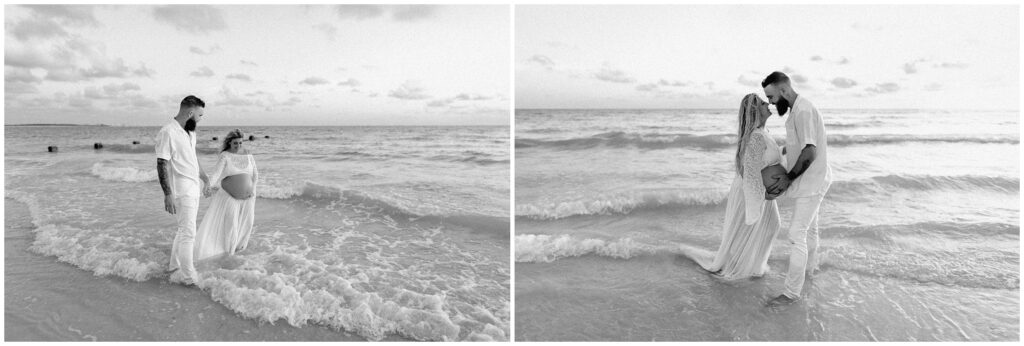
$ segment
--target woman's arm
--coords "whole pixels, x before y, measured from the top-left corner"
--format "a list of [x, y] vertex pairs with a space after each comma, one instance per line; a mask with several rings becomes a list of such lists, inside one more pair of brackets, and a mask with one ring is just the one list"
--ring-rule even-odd
[[218, 158], [218, 160], [212, 173], [209, 177], [209, 182], [208, 187], [213, 191], [220, 188], [221, 176], [226, 168], [227, 163], [228, 159], [224, 153], [221, 153]]

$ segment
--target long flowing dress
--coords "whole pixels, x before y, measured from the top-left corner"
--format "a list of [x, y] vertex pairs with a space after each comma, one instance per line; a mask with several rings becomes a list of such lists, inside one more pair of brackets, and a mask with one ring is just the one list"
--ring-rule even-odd
[[764, 129], [760, 128], [753, 131], [749, 137], [743, 158], [743, 175], [737, 174], [731, 185], [723, 225], [723, 236], [720, 246], [712, 264], [705, 268], [712, 272], [720, 271], [719, 275], [727, 279], [737, 279], [763, 276], [768, 269], [767, 261], [771, 250], [773, 240], [778, 233], [781, 224], [776, 201], [764, 199], [765, 189], [760, 170], [768, 166], [783, 163], [779, 146]]
[[226, 253], [231, 254], [245, 249], [251, 235], [253, 226], [255, 206], [255, 197], [242, 200], [235, 199], [220, 186], [224, 177], [240, 174], [249, 174], [252, 180], [254, 194], [258, 177], [258, 172], [253, 156], [249, 154], [235, 154], [227, 151], [223, 151], [210, 178], [211, 185], [219, 188], [212, 198], [207, 211], [197, 231], [194, 247], [194, 260], [198, 261]]

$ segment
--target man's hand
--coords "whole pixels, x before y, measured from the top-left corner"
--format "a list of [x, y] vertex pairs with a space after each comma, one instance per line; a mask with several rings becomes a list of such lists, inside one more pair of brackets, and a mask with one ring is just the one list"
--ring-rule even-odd
[[171, 214], [176, 214], [176, 208], [174, 203], [174, 199], [173, 195], [165, 195], [165, 210]]
[[770, 186], [766, 186], [766, 193], [777, 196], [781, 194], [788, 189], [792, 182], [786, 174], [778, 174], [771, 177], [777, 180]]

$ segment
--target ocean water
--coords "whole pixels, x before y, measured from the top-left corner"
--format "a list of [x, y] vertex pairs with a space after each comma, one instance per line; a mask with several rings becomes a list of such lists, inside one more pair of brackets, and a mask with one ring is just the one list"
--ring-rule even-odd
[[[819, 213], [821, 269], [806, 281], [803, 300], [783, 308], [765, 308], [765, 302], [781, 293], [790, 251], [783, 231], [774, 243], [765, 278], [724, 281], [708, 275], [695, 261], [710, 260], [719, 247], [726, 195], [733, 176], [737, 110], [517, 110], [515, 117], [515, 184], [516, 340], [694, 340], [947, 341], [1017, 341], [1020, 334], [1019, 129], [1017, 111], [823, 110], [834, 180]], [[785, 142], [784, 118], [773, 116], [766, 127], [779, 143]], [[784, 229], [789, 225], [793, 202], [782, 199], [779, 204]]]
[[[200, 264], [201, 290], [236, 318], [331, 331], [338, 335], [373, 340], [508, 340], [510, 319], [509, 158], [508, 127], [242, 127], [257, 139], [243, 143], [255, 156], [259, 172], [254, 233], [246, 251]], [[106, 127], [102, 126], [40, 127], [7, 127], [5, 135], [5, 197], [28, 205], [34, 229], [29, 251], [111, 280], [138, 282], [166, 281], [169, 254], [175, 230], [175, 218], [163, 210], [162, 195], [155, 171], [154, 140], [158, 127]], [[232, 127], [199, 127], [199, 161], [208, 171], [213, 168], [222, 138]], [[137, 316], [124, 316], [124, 321], [145, 320], [152, 311], [140, 306]], [[199, 216], [201, 221], [209, 200], [201, 200]], [[59, 153], [47, 153], [49, 145], [58, 145]], [[105, 144], [102, 150], [93, 150], [96, 141]]]

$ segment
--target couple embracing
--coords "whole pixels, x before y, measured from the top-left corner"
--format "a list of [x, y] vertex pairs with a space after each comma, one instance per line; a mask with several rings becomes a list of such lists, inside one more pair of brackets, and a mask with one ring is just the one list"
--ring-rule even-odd
[[[189, 95], [180, 102], [179, 111], [172, 122], [162, 127], [156, 138], [157, 172], [164, 196], [165, 210], [177, 218], [177, 231], [173, 242], [170, 259], [170, 281], [187, 285], [199, 285], [199, 280], [194, 262], [224, 254], [231, 254], [245, 249], [252, 231], [255, 206], [254, 189], [259, 176], [253, 156], [242, 148], [243, 134], [237, 129], [229, 132], [224, 139], [220, 154], [212, 175], [207, 175], [197, 160], [196, 135], [197, 124], [204, 116], [205, 102], [195, 96]], [[212, 198], [201, 225], [196, 229], [200, 195]]]
[[[728, 279], [735, 279], [762, 276], [768, 269], [767, 263], [773, 241], [782, 226], [775, 198], [789, 198], [794, 200], [794, 212], [787, 231], [791, 252], [783, 293], [768, 302], [772, 306], [792, 303], [800, 298], [806, 275], [817, 269], [818, 219], [819, 207], [832, 181], [832, 173], [828, 162], [827, 139], [822, 118], [813, 104], [804, 97], [797, 94], [784, 73], [776, 71], [767, 76], [761, 84], [769, 102], [762, 101], [756, 94], [748, 94], [742, 100], [739, 112], [739, 136], [735, 159], [736, 176], [730, 188], [723, 227], [723, 239], [712, 264], [704, 266], [706, 270]], [[780, 116], [791, 113], [785, 124], [786, 132], [786, 144], [781, 150], [764, 127], [771, 114], [768, 103], [775, 104]]]

